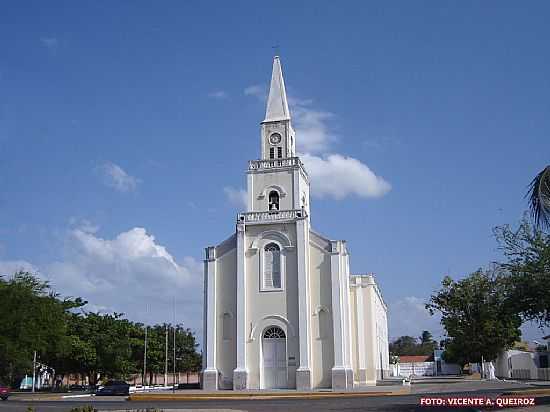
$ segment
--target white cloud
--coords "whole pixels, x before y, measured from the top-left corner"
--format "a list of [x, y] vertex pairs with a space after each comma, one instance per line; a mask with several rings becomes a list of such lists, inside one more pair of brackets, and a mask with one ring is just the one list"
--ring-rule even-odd
[[267, 91], [264, 85], [252, 85], [247, 87], [244, 90], [244, 94], [248, 96], [252, 96], [255, 97], [261, 101], [265, 103], [267, 98]]
[[313, 196], [320, 197], [331, 197], [335, 199], [342, 199], [350, 195], [354, 195], [365, 198], [374, 197], [380, 197], [384, 195], [391, 189], [391, 185], [381, 177], [377, 176], [368, 166], [356, 159], [338, 154], [330, 154], [321, 157], [309, 154], [301, 154], [300, 156], [311, 179], [311, 191]]
[[109, 186], [121, 192], [128, 192], [136, 190], [137, 186], [141, 181], [137, 178], [130, 175], [123, 169], [118, 165], [111, 162], [107, 162], [99, 167], [99, 170], [103, 173], [104, 182]]
[[10, 273], [21, 267], [27, 267], [49, 281], [57, 292], [64, 296], [79, 296], [89, 301], [86, 310], [101, 310], [107, 312], [122, 312], [130, 319], [149, 323], [166, 322], [173, 322], [173, 300], [175, 296], [177, 308], [177, 321], [195, 330], [199, 339], [202, 328], [202, 279], [203, 263], [191, 257], [186, 257], [179, 261], [149, 233], [144, 228], [136, 227], [115, 236], [111, 239], [102, 238], [91, 232], [89, 227], [77, 227], [67, 232], [63, 259], [40, 266], [40, 271], [30, 263], [22, 261], [10, 262], [0, 262], [0, 273]]
[[223, 190], [227, 198], [230, 202], [232, 204], [240, 209], [246, 209], [247, 205], [247, 194], [246, 190], [242, 189], [237, 189], [229, 186], [225, 186]]
[[223, 100], [228, 98], [229, 97], [227, 93], [228, 92], [226, 92], [222, 90], [218, 90], [208, 93], [208, 97], [210, 97], [219, 100]]
[[440, 324], [440, 317], [436, 315], [431, 316], [425, 308], [425, 300], [421, 298], [413, 296], [409, 296], [396, 300], [388, 305], [388, 320], [390, 340], [406, 335], [416, 337], [420, 336], [423, 330], [427, 330], [431, 332], [435, 340], [439, 340], [443, 338], [444, 332], [443, 328]]
[[289, 102], [297, 137], [297, 149], [302, 152], [309, 153], [322, 153], [327, 151], [332, 143], [338, 140], [336, 136], [330, 132], [328, 121], [334, 117], [333, 113], [325, 111], [316, 110], [309, 106], [313, 103], [309, 100], [301, 100], [293, 98], [289, 98]]
[[8, 277], [12, 275], [21, 270], [26, 271], [33, 273], [37, 273], [38, 269], [34, 265], [29, 262], [22, 260], [13, 260], [11, 261], [0, 261], [0, 276]]

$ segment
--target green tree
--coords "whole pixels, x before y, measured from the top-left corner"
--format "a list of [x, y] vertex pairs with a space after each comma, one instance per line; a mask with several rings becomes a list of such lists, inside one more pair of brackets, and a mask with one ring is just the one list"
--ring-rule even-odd
[[0, 277], [0, 338], [0, 378], [15, 385], [17, 379], [26, 373], [32, 373], [33, 354], [36, 350], [38, 359], [43, 363], [55, 367], [63, 357], [69, 356], [71, 347], [71, 340], [68, 333], [68, 320], [71, 315], [71, 310], [82, 306], [86, 303], [81, 299], [62, 298], [52, 290], [48, 283], [40, 279], [37, 275], [23, 271], [19, 271], [10, 278], [6, 279]]
[[426, 355], [433, 354], [434, 350], [438, 347], [437, 342], [433, 340], [433, 336], [432, 335], [429, 331], [426, 330], [425, 329], [420, 337], [420, 348], [419, 352]]
[[422, 345], [428, 344], [432, 344], [433, 342], [433, 337], [431, 333], [429, 331], [425, 330], [421, 333], [420, 340]]
[[142, 349], [142, 327], [122, 318], [120, 313], [109, 314], [91, 313], [81, 315], [74, 315], [71, 320], [72, 352], [71, 356], [78, 370], [73, 371], [88, 376], [90, 384], [97, 384], [99, 378], [125, 378], [139, 371], [134, 354]]
[[176, 330], [176, 348], [177, 370], [186, 373], [197, 372], [201, 370], [202, 362], [202, 356], [196, 350], [198, 346], [194, 333], [188, 328], [184, 328], [183, 325], [177, 325]]
[[550, 229], [550, 165], [544, 168], [531, 182], [527, 196], [529, 199], [529, 205], [534, 222], [537, 227], [543, 229]]
[[420, 337], [420, 343], [417, 338], [410, 336], [401, 336], [389, 344], [389, 350], [391, 354], [395, 356], [412, 355], [431, 355], [436, 347], [438, 345], [433, 341], [431, 333], [428, 331], [423, 331]]
[[443, 279], [441, 289], [431, 297], [426, 307], [432, 315], [439, 311], [441, 315], [441, 323], [445, 327], [448, 337], [445, 343], [445, 360], [463, 365], [469, 362], [479, 362], [482, 356], [487, 360], [494, 360], [500, 351], [511, 347], [522, 336], [519, 328], [522, 322], [520, 316], [515, 313], [500, 282], [497, 274], [478, 270], [462, 280], [456, 281], [447, 276]]
[[391, 354], [396, 356], [411, 355], [418, 355], [418, 346], [417, 339], [411, 336], [403, 336], [399, 337], [389, 344], [389, 350]]
[[505, 288], [508, 295], [508, 300], [516, 312], [520, 313], [524, 320], [537, 320], [541, 326], [550, 325], [550, 234], [544, 232], [525, 216], [517, 229], [513, 229], [508, 225], [498, 227], [493, 231], [507, 261], [499, 265], [503, 275], [500, 280]]

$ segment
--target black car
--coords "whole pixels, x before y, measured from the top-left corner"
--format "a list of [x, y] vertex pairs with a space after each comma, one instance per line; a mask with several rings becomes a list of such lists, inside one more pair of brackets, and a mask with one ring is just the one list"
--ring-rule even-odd
[[129, 395], [129, 391], [130, 385], [123, 381], [116, 380], [107, 381], [104, 385], [98, 387], [96, 392], [96, 396], [111, 395]]
[[88, 388], [84, 385], [77, 384], [73, 384], [69, 386], [69, 391], [86, 391]]

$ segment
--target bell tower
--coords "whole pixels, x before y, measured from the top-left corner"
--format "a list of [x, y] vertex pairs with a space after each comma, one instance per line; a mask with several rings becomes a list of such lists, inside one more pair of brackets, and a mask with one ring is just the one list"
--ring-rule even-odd
[[[261, 159], [250, 161], [247, 174], [247, 212], [274, 212], [292, 211], [309, 219], [309, 179], [306, 171], [301, 161], [296, 155], [296, 146], [295, 133], [292, 125], [281, 64], [279, 56], [274, 56], [272, 74], [266, 109], [265, 117], [260, 126], [261, 132]], [[303, 209], [307, 213], [300, 213]], [[273, 220], [277, 220], [275, 216], [272, 216]]]
[[265, 118], [261, 124], [262, 152], [262, 159], [272, 159], [287, 158], [295, 156], [295, 135], [292, 127], [290, 114], [280, 60], [278, 56], [274, 57], [271, 83], [268, 98]]

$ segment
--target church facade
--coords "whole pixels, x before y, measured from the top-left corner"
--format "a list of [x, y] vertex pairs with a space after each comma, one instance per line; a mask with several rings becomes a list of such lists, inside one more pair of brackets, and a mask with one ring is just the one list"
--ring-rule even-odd
[[327, 238], [312, 229], [310, 221], [310, 186], [308, 173], [296, 153], [296, 136], [292, 126], [280, 61], [275, 56], [265, 118], [261, 125], [261, 159], [249, 161], [247, 176], [247, 211], [237, 215], [236, 232], [217, 246], [207, 247], [204, 268], [204, 319], [203, 386], [204, 390], [233, 389], [238, 390], [292, 388], [307, 390], [322, 388], [345, 390], [362, 385], [375, 385], [377, 380], [389, 375], [387, 309], [373, 275], [351, 275], [346, 241]]

